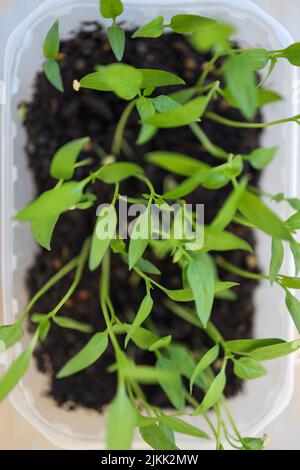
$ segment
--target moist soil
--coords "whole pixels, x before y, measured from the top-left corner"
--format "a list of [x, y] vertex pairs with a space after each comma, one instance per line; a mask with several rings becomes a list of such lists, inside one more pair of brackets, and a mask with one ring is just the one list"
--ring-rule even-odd
[[[93, 71], [96, 65], [104, 65], [115, 61], [103, 31], [97, 23], [84, 23], [79, 30], [61, 45], [60, 63], [65, 89], [64, 95], [49, 85], [42, 72], [36, 77], [32, 100], [26, 106], [25, 126], [27, 134], [26, 152], [38, 195], [56, 184], [49, 174], [50, 162], [56, 150], [68, 141], [90, 135], [92, 144], [82, 153], [81, 158], [91, 157], [94, 163], [88, 167], [77, 169], [76, 178], [80, 179], [99, 165], [99, 158], [110, 152], [113, 134], [125, 104], [111, 93], [82, 90], [78, 93], [73, 90], [72, 82]], [[81, 406], [99, 411], [112, 400], [116, 389], [116, 376], [107, 372], [107, 367], [114, 363], [114, 355], [110, 346], [100, 360], [82, 372], [60, 381], [54, 377], [62, 366], [86, 344], [90, 335], [73, 330], [63, 329], [53, 324], [46, 340], [38, 348], [35, 354], [38, 369], [49, 376], [48, 394], [61, 406], [71, 409]], [[159, 68], [178, 74], [192, 87], [211, 56], [195, 52], [184, 37], [176, 34], [167, 34], [159, 39], [143, 39], [127, 41], [124, 62], [142, 68]], [[40, 250], [27, 276], [28, 294], [30, 298], [58, 270], [80, 252], [84, 240], [93, 232], [96, 216], [96, 207], [83, 211], [70, 211], [60, 218], [52, 242], [52, 251]], [[120, 160], [136, 162], [144, 168], [147, 175], [153, 181], [158, 192], [163, 189], [173, 176], [154, 166], [146, 163], [144, 157], [149, 151], [166, 150], [186, 154], [212, 165], [220, 163], [208, 154], [187, 127], [160, 131], [151, 142], [142, 146], [135, 145], [139, 129], [137, 115], [133, 113], [125, 133], [125, 143]], [[211, 319], [226, 339], [251, 338], [254, 312], [253, 296], [257, 281], [243, 279], [219, 269], [219, 279], [239, 282], [240, 286], [235, 288], [237, 301], [215, 300]], [[119, 318], [128, 321], [137, 310], [145, 293], [144, 283], [140, 282], [118, 255], [113, 255], [111, 273], [111, 298]], [[59, 314], [93, 325], [96, 331], [104, 331], [105, 325], [99, 304], [99, 272], [90, 272], [86, 269], [79, 287]], [[160, 336], [172, 335], [173, 340], [189, 347], [197, 355], [203, 346], [210, 347], [210, 341], [203, 332], [180, 319], [170, 312], [164, 304], [165, 296], [159, 291], [155, 291], [152, 319]], [[204, 120], [202, 127], [214, 143], [235, 154], [247, 154], [259, 145], [259, 131], [229, 128]], [[205, 204], [205, 224], [209, 223], [221, 207], [229, 191], [229, 187], [213, 192], [200, 187], [188, 198], [188, 202]], [[37, 302], [34, 311], [48, 313], [64, 295], [73, 279], [72, 272]], [[162, 273], [158, 282], [173, 289], [181, 288], [181, 275], [171, 259], [155, 262]], [[225, 254], [225, 259], [242, 268], [257, 272], [256, 256], [240, 251]], [[157, 386], [146, 386], [145, 392], [151, 404], [164, 407], [170, 405], [163, 391]], [[243, 120], [239, 112], [220, 99], [211, 105], [212, 110], [230, 119]], [[122, 195], [139, 195], [145, 192], [143, 182], [131, 179], [121, 185]], [[231, 397], [240, 391], [242, 384], [228, 365], [226, 394]], [[137, 364], [154, 364], [154, 354], [139, 350], [132, 345], [129, 350]], [[112, 188], [99, 182], [94, 191], [101, 202], [111, 202]], [[250, 229], [233, 225], [229, 228], [256, 248], [254, 236]], [[252, 178], [251, 184], [258, 185], [259, 173], [251, 168], [245, 168]], [[208, 81], [215, 80], [218, 75], [220, 63], [209, 77]], [[220, 366], [218, 360], [214, 365], [215, 372]]]

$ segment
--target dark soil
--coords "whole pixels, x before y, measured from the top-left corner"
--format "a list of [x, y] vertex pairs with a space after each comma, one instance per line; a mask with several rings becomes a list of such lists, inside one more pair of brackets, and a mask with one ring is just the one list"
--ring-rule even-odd
[[[28, 104], [25, 125], [27, 133], [27, 151], [29, 164], [33, 174], [38, 194], [54, 186], [54, 181], [49, 175], [49, 165], [55, 151], [69, 140], [91, 135], [92, 145], [83, 155], [92, 157], [99, 165], [99, 158], [95, 153], [109, 153], [116, 124], [125, 104], [112, 94], [81, 90], [78, 94], [71, 89], [73, 80], [93, 71], [95, 65], [115, 62], [106, 38], [99, 25], [93, 23], [84, 25], [72, 38], [62, 43], [60, 63], [66, 92], [62, 94], [56, 91], [46, 80], [42, 73], [37, 76], [32, 101]], [[39, 369], [49, 375], [49, 393], [59, 405], [65, 405], [71, 408], [78, 406], [101, 410], [102, 406], [110, 402], [115, 392], [115, 374], [109, 374], [105, 369], [115, 361], [111, 347], [98, 362], [81, 373], [63, 380], [56, 380], [55, 375], [66, 362], [84, 346], [89, 339], [89, 335], [70, 330], [62, 329], [53, 325], [45, 342], [40, 345], [35, 355]], [[182, 36], [168, 34], [157, 40], [128, 41], [125, 57], [125, 62], [138, 67], [159, 68], [173, 72], [185, 79], [188, 85], [194, 85], [209, 56], [196, 53]], [[95, 223], [95, 207], [87, 211], [72, 211], [61, 217], [56, 229], [52, 244], [52, 253], [41, 249], [28, 275], [28, 292], [30, 297], [60, 268], [79, 253], [83, 242], [92, 231]], [[219, 162], [207, 154], [188, 128], [160, 131], [149, 145], [140, 147], [135, 144], [138, 132], [137, 116], [133, 115], [125, 134], [127, 145], [122, 155], [123, 160], [137, 161], [142, 166], [159, 191], [163, 186], [168, 173], [144, 162], [144, 156], [148, 151], [166, 150], [184, 153], [214, 165]], [[212, 319], [226, 339], [251, 338], [254, 309], [252, 296], [257, 282], [243, 279], [219, 270], [220, 279], [240, 282], [241, 286], [235, 289], [239, 299], [235, 302], [216, 300], [213, 309]], [[92, 273], [86, 270], [79, 289], [61, 310], [61, 314], [94, 325], [96, 332], [105, 328], [98, 297], [98, 272]], [[144, 293], [144, 283], [138, 282], [118, 256], [114, 255], [112, 259], [111, 284], [112, 301], [120, 318], [124, 319], [132, 312], [136, 312]], [[187, 346], [197, 354], [202, 345], [210, 346], [210, 342], [204, 333], [179, 319], [166, 308], [161, 292], [154, 292], [155, 305], [152, 318], [161, 336], [171, 334], [175, 340]], [[232, 129], [206, 121], [202, 126], [214, 143], [233, 153], [248, 153], [259, 145], [259, 131]], [[205, 223], [210, 222], [226, 198], [229, 187], [214, 192], [200, 188], [189, 198], [189, 202], [205, 203]], [[71, 273], [36, 304], [35, 311], [45, 313], [51, 310], [64, 295], [72, 279]], [[169, 259], [157, 263], [162, 272], [161, 283], [171, 288], [181, 288], [180, 274]], [[236, 252], [225, 255], [231, 262], [243, 268], [257, 270], [255, 256], [242, 252]], [[146, 391], [151, 402], [159, 407], [168, 405], [168, 399], [158, 387], [148, 387]], [[243, 119], [238, 111], [230, 108], [224, 101], [213, 104], [214, 111], [232, 119]], [[132, 179], [122, 185], [122, 194], [140, 194], [146, 191], [143, 184]], [[234, 376], [232, 370], [228, 367], [228, 384], [226, 390], [228, 397], [236, 394], [241, 388], [241, 381]], [[132, 348], [132, 353], [136, 362], [140, 364], [153, 364], [153, 354]], [[232, 226], [232, 230], [255, 247], [255, 241], [251, 229]], [[111, 188], [100, 183], [96, 191], [101, 202], [109, 202], [111, 198]], [[252, 184], [258, 184], [259, 173], [248, 168], [248, 172], [252, 174]], [[77, 170], [76, 178], [81, 178], [94, 167]]]

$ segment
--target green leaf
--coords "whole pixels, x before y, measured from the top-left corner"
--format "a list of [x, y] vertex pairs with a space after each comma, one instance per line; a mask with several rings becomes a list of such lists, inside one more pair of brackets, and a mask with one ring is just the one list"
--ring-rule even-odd
[[290, 354], [295, 352], [300, 349], [300, 340], [290, 342], [284, 342], [277, 344], [269, 346], [262, 347], [257, 349], [250, 353], [251, 357], [259, 361], [267, 361], [279, 358]]
[[152, 222], [151, 215], [151, 211], [147, 208], [144, 213], [139, 216], [135, 221], [130, 237], [129, 249], [128, 253], [129, 269], [131, 270], [142, 257], [149, 243], [149, 240], [151, 236], [151, 228]]
[[0, 402], [4, 400], [18, 383], [25, 374], [29, 366], [32, 353], [32, 348], [29, 347], [19, 356], [17, 358], [11, 365], [5, 374], [1, 377], [0, 382]]
[[107, 184], [114, 184], [119, 183], [129, 178], [143, 173], [143, 169], [138, 165], [133, 163], [118, 162], [107, 165], [103, 166], [97, 173], [97, 178]]
[[142, 74], [143, 78], [141, 87], [142, 89], [176, 85], [184, 85], [186, 82], [176, 75], [172, 73], [157, 69], [136, 69]]
[[187, 278], [194, 295], [197, 312], [199, 318], [204, 328], [206, 328], [212, 309], [214, 298], [215, 274], [214, 267], [209, 257], [205, 254], [201, 254], [197, 259], [189, 263], [187, 269]]
[[282, 241], [279, 239], [274, 239], [273, 237], [272, 242], [272, 254], [270, 263], [269, 274], [270, 279], [271, 283], [274, 283], [279, 272], [281, 268], [284, 258], [284, 247]]
[[108, 206], [103, 208], [98, 216], [95, 227], [92, 239], [89, 260], [89, 269], [93, 271], [98, 268], [102, 261], [104, 256], [110, 245], [111, 241], [115, 235], [117, 224], [117, 217], [116, 213], [115, 208], [111, 206]]
[[281, 101], [283, 98], [280, 94], [272, 90], [266, 89], [260, 87], [258, 90], [258, 107], [260, 108], [266, 105], [279, 101]]
[[235, 375], [242, 379], [247, 380], [251, 380], [259, 378], [267, 375], [268, 371], [257, 361], [253, 359], [249, 358], [241, 358], [234, 361], [234, 371]]
[[147, 120], [147, 123], [156, 127], [161, 128], [170, 128], [184, 126], [192, 123], [198, 121], [205, 111], [207, 106], [208, 102], [207, 98], [202, 96], [194, 99], [180, 107], [166, 113], [160, 113]]
[[58, 91], [63, 92], [64, 92], [64, 87], [62, 79], [59, 65], [57, 61], [53, 59], [49, 59], [44, 65], [44, 71], [46, 76], [48, 80]]
[[149, 261], [145, 259], [141, 258], [136, 264], [136, 267], [146, 274], [161, 275], [161, 271], [153, 264]]
[[141, 304], [137, 314], [134, 319], [132, 326], [127, 335], [125, 339], [125, 348], [127, 347], [128, 343], [136, 329], [137, 328], [141, 326], [151, 313], [153, 306], [153, 301], [150, 293], [147, 293]]
[[258, 170], [264, 169], [264, 168], [272, 162], [275, 156], [277, 151], [277, 147], [274, 147], [270, 148], [260, 148], [256, 149], [249, 154], [246, 158], [250, 163], [252, 167]]
[[56, 324], [62, 328], [70, 329], [78, 331], [85, 333], [90, 333], [93, 331], [93, 327], [91, 325], [74, 320], [70, 318], [58, 316], [53, 316], [53, 320]]
[[138, 112], [141, 118], [142, 122], [144, 122], [148, 119], [155, 115], [155, 110], [152, 99], [143, 97], [142, 97], [137, 100], [136, 104]]
[[281, 282], [282, 286], [293, 289], [300, 289], [300, 278], [298, 277], [294, 277], [282, 276]]
[[230, 195], [219, 212], [216, 217], [211, 224], [211, 228], [216, 230], [223, 231], [232, 221], [237, 211], [239, 203], [244, 192], [246, 188], [248, 180], [245, 177], [238, 186], [236, 186], [234, 190]]
[[118, 61], [121, 61], [123, 57], [125, 48], [125, 32], [122, 28], [117, 25], [112, 25], [114, 26], [109, 27], [107, 31], [107, 34], [110, 45], [115, 56]]
[[4, 352], [7, 348], [8, 349], [16, 343], [23, 337], [24, 333], [22, 326], [19, 322], [17, 322], [11, 325], [6, 325], [0, 326], [0, 352]]
[[98, 67], [98, 71], [87, 75], [80, 80], [80, 86], [84, 88], [92, 89], [100, 91], [111, 91], [121, 98], [127, 100], [131, 100], [135, 98], [141, 88], [143, 80], [143, 75], [136, 69], [130, 65], [122, 64], [113, 64], [105, 66]]
[[282, 51], [279, 57], [284, 58], [286, 58], [292, 65], [296, 66], [300, 66], [300, 42], [293, 44]]
[[251, 246], [245, 241], [231, 232], [220, 231], [205, 225], [204, 230], [204, 247], [205, 251], [221, 251], [244, 250], [249, 252], [253, 252]]
[[144, 145], [153, 139], [153, 137], [157, 134], [158, 130], [156, 127], [148, 125], [142, 125], [136, 142], [138, 146], [139, 145]]
[[216, 23], [216, 21], [202, 16], [185, 14], [180, 14], [182, 15], [177, 15], [172, 17], [171, 22], [169, 26], [174, 32], [182, 34], [191, 33], [200, 29], [205, 28]]
[[250, 450], [259, 451], [264, 449], [265, 441], [265, 439], [255, 438], [243, 438], [243, 442], [244, 442], [246, 446], [246, 450]]
[[24, 208], [20, 210], [16, 216], [16, 219], [22, 221], [30, 221], [44, 219], [46, 213], [49, 218], [57, 216], [68, 210], [78, 202], [79, 202], [82, 197], [82, 193], [84, 188], [84, 184], [79, 182], [68, 182], [58, 187], [44, 193]]
[[136, 420], [136, 414], [126, 393], [124, 385], [118, 388], [117, 394], [110, 408], [107, 420], [106, 431], [106, 444], [108, 450], [128, 450], [131, 448]]
[[191, 395], [192, 393], [193, 386], [196, 380], [202, 373], [205, 370], [216, 361], [219, 355], [219, 349], [220, 351], [219, 345], [215, 345], [215, 346], [205, 353], [198, 364], [193, 373], [190, 382], [190, 391]]
[[203, 439], [209, 439], [209, 436], [205, 432], [186, 422], [176, 417], [172, 416], [167, 416], [163, 415], [160, 419], [161, 424], [162, 423], [168, 428], [175, 432], [182, 434], [200, 438]]
[[166, 347], [169, 346], [172, 340], [172, 336], [171, 335], [160, 338], [157, 342], [156, 340], [149, 348], [149, 351], [153, 352]]
[[181, 154], [173, 152], [163, 151], [154, 151], [156, 152], [151, 152], [146, 155], [147, 161], [157, 166], [173, 173], [178, 174], [184, 176], [191, 176], [200, 171], [208, 171], [210, 168], [210, 166], [186, 155]]
[[[148, 330], [144, 328], [139, 327], [135, 329], [135, 330], [132, 334], [131, 340], [136, 344], [139, 348], [147, 350], [152, 344], [158, 340], [158, 338], [155, 334]], [[114, 331], [118, 334], [125, 334], [129, 332], [131, 328], [131, 325], [127, 324], [119, 324], [113, 326]]]
[[286, 222], [287, 225], [289, 229], [294, 231], [299, 230], [300, 230], [300, 209], [299, 211], [290, 217]]
[[242, 112], [247, 119], [253, 119], [256, 113], [258, 101], [257, 93], [256, 78], [255, 73], [251, 67], [249, 61], [245, 55], [241, 54], [242, 55], [234, 55], [230, 57], [227, 60], [224, 65], [224, 74], [227, 85], [230, 92], [235, 101], [237, 102]]
[[200, 405], [195, 409], [194, 415], [203, 414], [211, 408], [218, 403], [221, 398], [225, 388], [226, 384], [226, 377], [224, 369], [222, 369], [219, 374], [215, 377], [204, 398]]
[[43, 47], [43, 53], [45, 58], [50, 59], [56, 59], [56, 58], [59, 53], [60, 40], [59, 37], [59, 21], [57, 20], [52, 26], [46, 36]]
[[247, 354], [251, 353], [257, 349], [266, 347], [270, 346], [286, 344], [283, 340], [275, 338], [267, 338], [269, 339], [241, 340], [234, 340], [226, 342], [226, 347], [232, 352], [240, 355]]
[[179, 103], [168, 96], [164, 95], [160, 95], [153, 99], [153, 103], [155, 107], [156, 110], [160, 113], [166, 113], [171, 111], [180, 107]]
[[50, 173], [53, 178], [67, 180], [72, 178], [74, 174], [75, 165], [80, 153], [83, 149], [86, 144], [90, 141], [90, 137], [84, 137], [86, 138], [77, 139], [67, 143], [58, 150], [55, 154], [52, 160], [50, 169]]
[[100, 12], [103, 18], [109, 18], [114, 19], [122, 14], [124, 8], [122, 3], [121, 0], [100, 0]]
[[142, 37], [157, 38], [161, 36], [164, 32], [164, 25], [163, 27], [164, 20], [164, 16], [160, 16], [142, 26], [136, 31], [134, 33], [131, 38], [138, 38]]
[[225, 23], [215, 22], [203, 27], [199, 30], [193, 33], [190, 39], [192, 46], [198, 51], [203, 52], [207, 52], [212, 49], [220, 51], [229, 48], [228, 38], [232, 35], [235, 31], [234, 27]]
[[264, 69], [268, 63], [270, 54], [267, 49], [260, 48], [256, 48], [258, 49], [249, 49], [241, 53], [242, 56], [246, 58], [249, 64], [253, 71], [256, 71]]
[[140, 434], [143, 439], [152, 449], [157, 450], [178, 450], [178, 447], [169, 439], [161, 428], [158, 425], [154, 424], [152, 425], [140, 428]]
[[293, 255], [295, 267], [295, 274], [297, 277], [299, 270], [300, 272], [300, 246], [295, 240], [291, 241], [289, 245]]
[[300, 332], [300, 301], [287, 290], [286, 293], [286, 297], [285, 299], [286, 305], [291, 315], [298, 332], [299, 334]]
[[172, 387], [176, 380], [176, 374], [171, 370], [164, 370], [161, 368], [156, 368], [148, 366], [137, 366], [131, 365], [123, 368], [122, 369], [124, 376], [127, 380], [131, 380], [136, 381], [143, 384], [153, 384], [160, 383], [161, 387], [163, 385], [167, 387]]
[[[171, 358], [174, 365], [176, 366], [182, 376], [183, 375], [186, 379], [190, 380], [196, 367], [196, 363], [192, 353], [188, 349], [181, 345], [177, 344], [173, 344], [168, 347], [168, 352]], [[200, 376], [194, 380], [196, 385], [203, 390], [205, 385], [203, 380]]]
[[46, 249], [50, 251], [51, 249], [51, 241], [54, 230], [58, 220], [57, 216], [52, 217], [43, 219], [32, 220], [32, 232], [35, 239], [39, 245]]
[[172, 380], [168, 381], [163, 379], [159, 380], [160, 385], [163, 390], [174, 407], [180, 411], [184, 410], [185, 402], [185, 397], [184, 388], [180, 377], [178, 372], [174, 366], [174, 364], [172, 360], [162, 357], [160, 357], [156, 364], [156, 370], [165, 373], [172, 373]]
[[73, 357], [64, 365], [62, 369], [58, 372], [57, 377], [59, 379], [65, 378], [77, 373], [82, 370], [86, 369], [98, 360], [106, 350], [108, 345], [108, 338], [107, 331], [103, 333], [96, 333], [86, 345]]
[[288, 230], [285, 225], [277, 215], [270, 209], [265, 204], [260, 198], [246, 190], [240, 201], [239, 205], [239, 209], [244, 216], [256, 227], [274, 238], [291, 241], [292, 238]]

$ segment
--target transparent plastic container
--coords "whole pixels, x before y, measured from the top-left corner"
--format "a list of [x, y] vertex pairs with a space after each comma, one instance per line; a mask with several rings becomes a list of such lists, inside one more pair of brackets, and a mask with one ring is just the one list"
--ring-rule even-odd
[[[2, 306], [6, 323], [13, 323], [21, 313], [28, 300], [24, 283], [26, 271], [32, 263], [36, 247], [32, 237], [29, 225], [16, 223], [11, 218], [14, 213], [33, 198], [32, 181], [24, 152], [25, 134], [19, 119], [17, 108], [19, 102], [30, 99], [35, 75], [42, 66], [42, 42], [46, 32], [55, 19], [60, 18], [63, 37], [67, 37], [84, 20], [100, 20], [98, 9], [99, 0], [49, 0], [34, 12], [12, 33], [6, 48], [5, 63], [6, 104], [2, 108], [1, 151], [1, 274]], [[122, 17], [128, 23], [138, 25], [143, 24], [159, 14], [167, 19], [175, 14], [191, 13], [214, 17], [235, 25], [239, 31], [235, 38], [243, 45], [273, 49], [281, 49], [292, 43], [292, 38], [284, 28], [252, 2], [245, 0], [183, 0], [148, 0], [125, 0], [125, 11]], [[104, 444], [105, 414], [79, 409], [73, 413], [57, 407], [51, 399], [46, 397], [47, 377], [37, 371], [33, 360], [29, 372], [11, 395], [10, 399], [15, 408], [51, 442], [60, 447], [71, 449], [102, 449]], [[245, 392], [229, 402], [243, 436], [256, 435], [267, 428], [268, 424], [278, 416], [288, 404], [293, 390], [293, 357], [287, 357], [268, 364], [269, 376], [246, 384]], [[280, 149], [276, 161], [263, 173], [262, 188], [271, 193], [283, 192], [290, 197], [300, 196], [297, 184], [297, 129], [295, 124], [269, 128], [264, 135], [264, 146], [278, 145]], [[256, 292], [255, 336], [259, 338], [268, 337], [279, 337], [289, 340], [293, 339], [294, 331], [285, 306], [282, 292], [275, 288], [271, 290], [268, 284], [262, 283]], [[296, 114], [298, 106], [290, 100], [297, 77], [295, 68], [291, 68], [285, 61], [281, 61], [268, 84], [285, 96], [285, 101], [266, 107], [265, 120], [272, 120]], [[270, 241], [259, 233], [258, 240], [258, 254], [261, 267], [266, 270], [269, 262]], [[206, 449], [211, 447], [196, 439], [178, 435], [178, 446], [183, 449]], [[28, 334], [18, 345], [1, 356], [0, 361], [7, 367], [29, 340]], [[288, 256], [285, 261], [285, 273], [293, 273], [293, 260]], [[136, 435], [134, 447], [140, 449], [146, 448], [140, 437]], [[200, 418], [186, 418], [201, 426], [205, 427]], [[280, 215], [284, 217], [289, 216], [287, 207]]]

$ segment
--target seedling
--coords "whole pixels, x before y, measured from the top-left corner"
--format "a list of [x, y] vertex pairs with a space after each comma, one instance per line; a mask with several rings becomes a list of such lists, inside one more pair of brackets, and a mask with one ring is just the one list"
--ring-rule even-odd
[[[168, 24], [163, 17], [156, 18], [136, 31], [132, 36], [133, 42], [141, 37], [158, 38], [168, 28], [179, 34], [187, 34], [192, 45], [197, 51], [212, 51], [212, 58], [192, 88], [187, 88], [181, 78], [165, 70], [139, 69], [124, 63], [102, 65], [84, 77], [74, 77], [74, 90], [79, 93], [85, 88], [114, 94], [127, 105], [117, 124], [110, 152], [96, 170], [80, 181], [75, 180], [75, 169], [90, 162], [79, 158], [82, 150], [90, 141], [89, 135], [68, 143], [56, 151], [49, 171], [56, 181], [56, 185], [18, 212], [16, 220], [31, 222], [34, 238], [44, 248], [50, 251], [52, 236], [59, 217], [67, 211], [77, 209], [86, 210], [97, 203], [92, 186], [98, 181], [114, 186], [114, 196], [97, 214], [94, 233], [86, 241], [77, 257], [65, 266], [36, 294], [15, 324], [0, 327], [0, 343], [5, 350], [11, 347], [23, 337], [24, 322], [38, 300], [65, 276], [74, 271], [74, 279], [69, 289], [54, 309], [46, 314], [33, 314], [30, 319], [37, 327], [29, 347], [19, 356], [0, 380], [0, 400], [5, 399], [25, 373], [37, 343], [45, 340], [53, 323], [61, 327], [92, 333], [89, 325], [58, 315], [81, 281], [85, 266], [99, 271], [99, 298], [106, 325], [105, 331], [95, 331], [82, 350], [61, 369], [56, 377], [63, 379], [88, 367], [101, 358], [110, 342], [115, 352], [115, 362], [109, 369], [118, 376], [118, 389], [108, 414], [106, 433], [107, 448], [126, 450], [132, 446], [134, 429], [138, 428], [143, 439], [153, 448], [159, 450], [176, 450], [173, 432], [206, 440], [215, 438], [217, 450], [223, 449], [222, 441], [227, 441], [232, 448], [254, 450], [263, 449], [265, 438], [253, 438], [241, 435], [229, 410], [224, 394], [227, 365], [233, 363], [235, 376], [247, 380], [257, 379], [267, 374], [263, 363], [295, 352], [300, 349], [300, 341], [287, 342], [277, 338], [225, 341], [211, 321], [211, 313], [215, 298], [235, 298], [231, 290], [237, 284], [221, 281], [218, 276], [219, 266], [246, 279], [269, 280], [271, 289], [274, 284], [282, 288], [289, 313], [300, 333], [300, 303], [292, 292], [300, 287], [300, 248], [295, 236], [300, 227], [300, 200], [265, 194], [252, 187], [243, 169], [246, 161], [256, 169], [262, 169], [271, 163], [276, 153], [276, 148], [259, 148], [247, 155], [234, 155], [215, 145], [203, 131], [201, 121], [208, 120], [239, 128], [262, 128], [288, 123], [300, 124], [300, 115], [284, 118], [275, 122], [253, 123], [257, 112], [262, 106], [281, 99], [278, 94], [257, 83], [257, 71], [262, 75], [267, 70], [263, 83], [269, 78], [279, 60], [287, 60], [293, 65], [300, 66], [300, 44], [294, 44], [285, 50], [241, 49], [232, 46], [230, 38], [235, 29], [231, 26], [212, 19], [187, 14], [174, 16]], [[214, 192], [227, 185], [233, 189], [211, 225], [205, 225], [205, 242], [199, 248], [191, 241], [170, 236], [164, 258], [171, 257], [183, 272], [183, 288], [171, 291], [159, 282], [160, 270], [146, 258], [147, 251], [153, 249], [151, 205], [172, 211], [172, 202], [185, 203], [184, 198], [201, 185]], [[219, 162], [214, 168], [189, 156], [165, 151], [157, 151], [146, 155], [147, 161], [184, 179], [161, 195], [139, 165], [121, 161], [124, 131], [134, 108], [138, 112], [141, 128], [138, 143], [150, 142], [158, 129], [188, 126], [204, 147]], [[174, 341], [171, 335], [159, 337], [149, 324], [154, 303], [152, 294], [155, 289], [161, 290], [170, 311], [206, 333], [215, 345], [209, 350], [201, 349], [196, 360], [191, 351]], [[145, 284], [145, 296], [131, 323], [121, 322], [112, 304], [110, 294], [110, 261], [112, 253], [120, 257]], [[270, 268], [268, 273], [254, 274], [231, 264], [222, 257], [222, 252], [229, 250], [253, 251], [250, 245], [226, 229], [231, 223], [256, 228], [270, 238]], [[135, 220], [129, 244], [117, 235], [118, 221], [116, 208], [122, 199], [122, 182], [130, 178], [137, 179], [145, 184], [144, 193], [135, 195], [131, 202], [142, 202], [146, 210]], [[122, 60], [125, 44], [125, 32], [115, 21], [124, 11], [120, 0], [102, 0], [99, 5], [102, 16], [114, 21], [108, 29], [108, 39], [118, 61]], [[44, 42], [45, 73], [52, 85], [63, 91], [58, 62], [59, 46], [59, 22], [55, 21]], [[152, 383], [160, 385], [176, 411], [168, 417], [165, 410], [150, 406], [139, 385]], [[220, 96], [242, 112], [246, 120], [242, 122], [232, 121], [209, 111], [209, 104]], [[126, 351], [130, 342], [154, 354], [157, 363], [154, 367], [136, 365]], [[287, 201], [295, 212], [288, 220], [283, 220], [265, 203], [269, 199], [281, 203]], [[281, 270], [286, 250], [291, 250], [295, 261], [295, 277], [286, 276]], [[210, 430], [210, 434], [184, 421], [185, 414], [202, 415]], [[221, 58], [220, 81], [207, 82], [208, 73]], [[192, 394], [196, 388], [203, 390], [204, 398], [199, 403]], [[213, 372], [212, 365], [217, 361], [221, 364], [217, 376]], [[170, 94], [159, 94], [160, 87], [169, 87]], [[200, 228], [192, 215], [192, 224], [196, 231]], [[173, 85], [181, 85], [181, 91], [172, 92]], [[145, 237], [138, 231], [147, 226]], [[210, 417], [215, 412], [217, 425]], [[189, 380], [189, 387], [185, 386], [183, 379]], [[162, 236], [162, 226], [158, 230]]]

